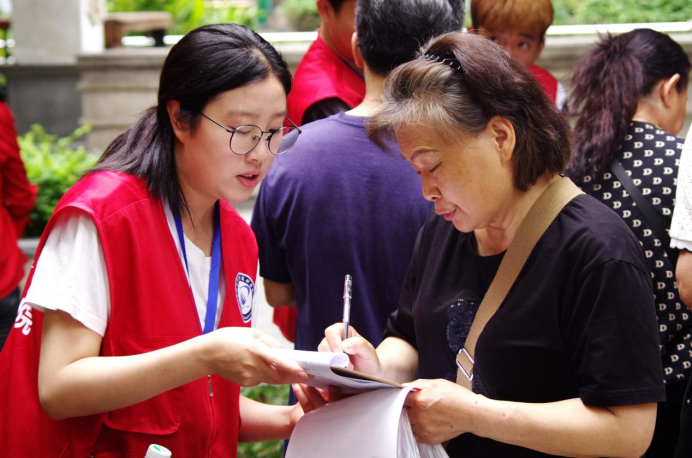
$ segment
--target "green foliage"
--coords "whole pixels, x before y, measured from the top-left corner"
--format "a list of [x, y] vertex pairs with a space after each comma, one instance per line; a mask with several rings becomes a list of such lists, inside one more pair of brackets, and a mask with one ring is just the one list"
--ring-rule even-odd
[[553, 0], [554, 16], [553, 24], [558, 25], [575, 24], [579, 22], [576, 20], [577, 9], [582, 2], [582, 0]]
[[294, 30], [301, 31], [312, 31], [318, 29], [320, 24], [320, 20], [315, 0], [284, 0], [280, 6], [280, 11], [288, 20]]
[[37, 185], [39, 189], [35, 206], [30, 215], [31, 224], [26, 230], [24, 236], [29, 237], [39, 237], [59, 200], [66, 191], [95, 163], [98, 158], [86, 152], [84, 147], [72, 147], [73, 143], [91, 130], [91, 126], [84, 126], [77, 129], [67, 137], [60, 138], [56, 135], [46, 133], [42, 126], [34, 123], [28, 133], [18, 138], [20, 153], [26, 169], [29, 181]]
[[585, 23], [611, 23], [665, 22], [686, 21], [692, 19], [692, 3], [688, 0], [645, 0], [613, 2], [612, 0], [586, 0], [580, 6], [578, 10], [579, 15]]
[[681, 22], [692, 20], [692, 3], [688, 0], [552, 0], [555, 11], [555, 17], [554, 24], [586, 24], [619, 23], [666, 22]]
[[0, 73], [0, 102], [5, 102], [6, 100], [7, 86], [7, 80], [4, 74]]
[[166, 32], [170, 34], [184, 34], [196, 28], [206, 24], [233, 22], [251, 27], [255, 25], [255, 22], [266, 15], [265, 11], [261, 11], [254, 7], [232, 5], [233, 1], [224, 0], [107, 0], [108, 12], [161, 11], [169, 11], [173, 17], [173, 27]]
[[277, 385], [262, 384], [252, 387], [245, 387], [241, 388], [241, 393], [242, 395], [259, 402], [272, 405], [285, 405], [287, 404], [289, 389], [288, 385]]
[[[288, 385], [277, 386], [275, 385], [261, 384], [255, 387], [241, 388], [241, 394], [249, 398], [266, 404], [279, 405], [286, 405], [287, 403], [289, 390]], [[265, 442], [239, 444], [238, 453], [238, 458], [281, 458], [283, 454], [283, 441], [269, 441]]]

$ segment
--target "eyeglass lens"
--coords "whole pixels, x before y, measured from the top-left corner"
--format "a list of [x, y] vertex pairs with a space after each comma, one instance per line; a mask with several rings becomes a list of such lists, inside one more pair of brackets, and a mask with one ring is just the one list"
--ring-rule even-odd
[[[259, 144], [263, 137], [262, 130], [256, 126], [240, 126], [234, 131], [230, 141], [230, 147], [233, 152], [237, 154], [245, 154], [249, 152]], [[269, 142], [268, 146], [271, 153], [276, 154], [281, 154], [293, 146], [297, 138], [297, 130], [293, 127], [282, 127], [269, 136]], [[296, 135], [290, 135], [292, 131], [296, 131]]]

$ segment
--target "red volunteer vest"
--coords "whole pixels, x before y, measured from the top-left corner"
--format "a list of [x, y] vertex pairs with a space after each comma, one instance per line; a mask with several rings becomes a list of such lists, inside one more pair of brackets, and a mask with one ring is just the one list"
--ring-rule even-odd
[[543, 68], [534, 64], [530, 67], [530, 71], [533, 76], [542, 86], [544, 90], [551, 100], [556, 104], [558, 89], [558, 81], [550, 72]]
[[13, 115], [6, 103], [0, 103], [0, 298], [3, 298], [14, 291], [24, 278], [24, 266], [26, 262], [26, 257], [17, 245], [17, 241], [21, 237], [30, 212], [34, 205], [37, 192], [36, 187], [28, 182], [27, 175], [20, 155]]
[[363, 78], [345, 62], [318, 36], [308, 50], [299, 64], [294, 75], [292, 88], [287, 99], [287, 116], [300, 126], [305, 112], [310, 106], [319, 101], [331, 98], [337, 98], [343, 101], [352, 108], [361, 103], [365, 94], [365, 84]]
[[[0, 381], [0, 441], [4, 457], [143, 457], [150, 443], [162, 444], [179, 457], [236, 457], [239, 422], [239, 387], [217, 376], [211, 375], [212, 397], [207, 376], [129, 407], [102, 414], [59, 421], [51, 421], [41, 408], [38, 397], [37, 374], [43, 314], [23, 306], [0, 358], [0, 373], [5, 374]], [[144, 353], [179, 343], [201, 334], [201, 326], [185, 272], [169, 229], [161, 202], [151, 197], [143, 181], [130, 175], [114, 172], [99, 172], [85, 177], [66, 193], [58, 205], [40, 242], [37, 254], [38, 258], [57, 215], [68, 208], [83, 211], [92, 217], [99, 233], [110, 284], [111, 316], [103, 339], [101, 356], [118, 356]], [[237, 295], [238, 286], [254, 289], [257, 258], [256, 240], [250, 228], [228, 203], [221, 202], [222, 256], [226, 287], [226, 294], [219, 326], [249, 326], [252, 297]], [[244, 304], [245, 322], [238, 301]]]

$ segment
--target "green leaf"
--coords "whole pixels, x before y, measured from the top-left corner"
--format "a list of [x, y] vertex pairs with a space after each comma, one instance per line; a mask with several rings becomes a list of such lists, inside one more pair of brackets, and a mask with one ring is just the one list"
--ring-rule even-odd
[[553, 0], [553, 5], [555, 12], [554, 24], [600, 24], [623, 23], [663, 22], [682, 22], [692, 20], [692, 3], [688, 0], [578, 0]]
[[[263, 403], [275, 405], [287, 405], [289, 388], [288, 385], [275, 385], [261, 384], [254, 387], [245, 387], [241, 388], [241, 394], [249, 398]], [[249, 443], [243, 443], [238, 445], [238, 458], [281, 458], [283, 454], [283, 441], [265, 441], [267, 442]]]
[[207, 24], [233, 22], [251, 27], [255, 26], [258, 19], [266, 16], [266, 10], [251, 7], [235, 5], [233, 1], [227, 0], [210, 1], [200, 0], [108, 0], [108, 12], [155, 11], [169, 11], [173, 17], [173, 26], [165, 32], [169, 34], [184, 34], [194, 29]]
[[41, 125], [34, 124], [24, 136], [18, 137], [20, 152], [30, 181], [38, 186], [38, 194], [34, 209], [30, 214], [30, 225], [25, 232], [25, 237], [39, 237], [45, 227], [59, 200], [67, 190], [83, 176], [84, 172], [93, 166], [98, 159], [98, 155], [87, 153], [83, 146], [75, 146], [75, 143], [91, 130], [91, 126], [83, 126], [78, 128], [70, 135], [63, 137], [47, 133]]

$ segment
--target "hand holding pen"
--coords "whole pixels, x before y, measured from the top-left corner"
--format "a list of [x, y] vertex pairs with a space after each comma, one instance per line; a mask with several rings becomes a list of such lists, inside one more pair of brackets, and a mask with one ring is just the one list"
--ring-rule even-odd
[[[381, 366], [375, 349], [370, 342], [360, 336], [355, 328], [350, 327], [350, 310], [352, 295], [352, 277], [346, 274], [344, 282], [343, 305], [343, 318], [341, 323], [336, 323], [332, 325], [325, 330], [325, 337], [318, 346], [318, 351], [327, 352], [342, 352], [348, 354], [350, 360], [349, 367], [372, 375], [379, 376], [381, 372]], [[349, 342], [342, 344], [345, 340], [349, 339], [349, 333], [351, 334]]]

